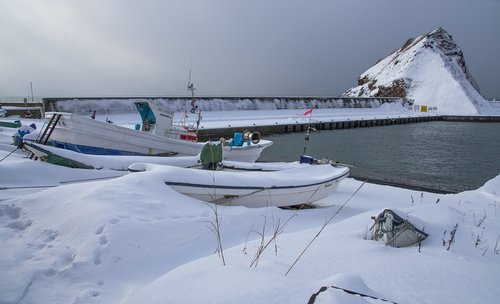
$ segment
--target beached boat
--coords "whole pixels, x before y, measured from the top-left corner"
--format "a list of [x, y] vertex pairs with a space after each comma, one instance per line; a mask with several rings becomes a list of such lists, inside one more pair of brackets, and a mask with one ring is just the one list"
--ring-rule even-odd
[[27, 141], [23, 144], [23, 148], [29, 151], [40, 160], [51, 164], [82, 169], [105, 169], [123, 171], [127, 171], [129, 166], [134, 163], [140, 162], [144, 162], [183, 167], [199, 166], [199, 156], [174, 156], [170, 157], [154, 156], [120, 155], [93, 155], [80, 153], [73, 151], [35, 143]]
[[160, 176], [164, 183], [182, 194], [207, 202], [228, 205], [255, 207], [275, 206], [280, 207], [309, 204], [328, 196], [336, 189], [341, 180], [347, 177], [350, 169], [346, 167], [338, 167], [331, 164], [321, 164], [281, 163], [272, 165], [264, 164], [263, 170], [257, 162], [250, 171], [247, 164], [242, 164], [243, 170], [239, 170], [237, 162], [231, 162], [232, 170], [208, 170], [155, 165], [151, 164], [134, 164], [129, 167], [129, 171], [156, 171], [155, 176]]
[[[55, 112], [47, 112], [45, 116], [48, 121], [55, 115], [61, 116], [53, 129], [49, 140], [53, 146], [87, 154], [106, 155], [116, 155], [193, 156], [199, 154], [205, 142], [197, 142], [197, 136], [195, 130], [187, 127], [173, 125], [173, 113], [169, 111], [156, 102], [147, 100], [134, 102], [142, 118], [142, 124], [133, 129], [71, 113]], [[224, 152], [224, 158], [229, 160], [253, 162], [258, 159], [263, 149], [271, 145], [272, 141], [260, 139], [258, 132], [235, 133], [234, 138], [225, 141]]]

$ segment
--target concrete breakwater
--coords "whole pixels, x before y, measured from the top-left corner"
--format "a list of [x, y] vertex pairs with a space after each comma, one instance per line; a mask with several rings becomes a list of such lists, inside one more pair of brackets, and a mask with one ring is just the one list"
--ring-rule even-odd
[[226, 111], [249, 110], [270, 110], [293, 109], [304, 109], [313, 108], [317, 109], [338, 108], [375, 108], [386, 103], [399, 103], [406, 107], [413, 104], [412, 100], [403, 98], [357, 98], [351, 97], [347, 98], [339, 97], [297, 97], [292, 96], [288, 97], [196, 97], [194, 104], [192, 104], [192, 97], [90, 97], [68, 98], [42, 98], [45, 111], [62, 111], [76, 113], [85, 115], [94, 111], [98, 113], [127, 113], [134, 112], [135, 108], [133, 102], [139, 100], [156, 100], [166, 105], [171, 111], [178, 112], [191, 111], [193, 105], [198, 109], [200, 111]]
[[465, 122], [500, 122], [500, 116], [487, 116], [483, 115], [479, 116], [477, 115], [473, 116], [461, 115], [440, 115], [440, 120], [444, 121]]
[[381, 126], [405, 124], [440, 120], [440, 116], [420, 116], [418, 117], [395, 117], [364, 119], [344, 119], [337, 121], [331, 121], [325, 122], [319, 121], [303, 122], [291, 124], [258, 125], [231, 127], [208, 129], [203, 128], [199, 130], [198, 136], [200, 140], [213, 140], [222, 137], [230, 136], [236, 132], [241, 132], [244, 130], [249, 130], [253, 132], [257, 131], [263, 135], [298, 132], [307, 132], [309, 127], [315, 130], [330, 130], [354, 128], [361, 128], [377, 126]]

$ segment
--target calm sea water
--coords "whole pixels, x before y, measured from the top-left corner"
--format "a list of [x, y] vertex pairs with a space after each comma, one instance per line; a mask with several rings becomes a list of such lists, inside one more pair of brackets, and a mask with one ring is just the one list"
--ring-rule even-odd
[[[316, 158], [326, 158], [355, 166], [351, 170], [352, 175], [453, 191], [459, 191], [476, 189], [492, 178], [500, 174], [500, 123], [485, 123], [427, 122], [422, 123], [364, 128], [320, 131], [310, 133], [310, 138], [306, 146], [306, 153]], [[260, 161], [297, 161], [305, 148], [305, 133], [289, 133], [269, 137], [275, 144], [264, 150], [260, 157]]]

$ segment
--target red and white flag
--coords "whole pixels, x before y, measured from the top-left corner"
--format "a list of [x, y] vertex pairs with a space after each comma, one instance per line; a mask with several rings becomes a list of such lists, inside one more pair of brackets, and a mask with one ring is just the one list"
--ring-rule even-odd
[[303, 115], [306, 116], [312, 115], [313, 109], [311, 109], [313, 108], [309, 109], [305, 112], [304, 113]]

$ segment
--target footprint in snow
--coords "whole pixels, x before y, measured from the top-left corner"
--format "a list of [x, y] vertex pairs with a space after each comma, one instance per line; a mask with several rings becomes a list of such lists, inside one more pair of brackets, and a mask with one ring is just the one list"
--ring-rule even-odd
[[107, 238], [106, 237], [102, 235], [102, 236], [99, 237], [99, 244], [102, 246], [106, 245], [108, 242]]
[[105, 226], [101, 226], [99, 227], [95, 230], [95, 234], [98, 235], [102, 234], [102, 233], [104, 230]]
[[17, 219], [20, 217], [22, 208], [18, 207], [14, 206], [16, 205], [0, 205], [0, 217], [2, 217], [4, 216], [10, 219]]
[[95, 265], [100, 265], [102, 261], [101, 259], [101, 255], [99, 250], [96, 250], [94, 253], [93, 261]]
[[15, 230], [22, 231], [31, 226], [32, 222], [31, 220], [21, 221], [16, 220], [16, 221], [9, 222], [6, 226], [7, 227]]

